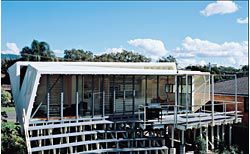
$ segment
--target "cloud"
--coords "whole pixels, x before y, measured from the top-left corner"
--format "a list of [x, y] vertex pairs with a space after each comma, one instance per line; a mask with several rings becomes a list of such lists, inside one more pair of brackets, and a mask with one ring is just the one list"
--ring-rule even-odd
[[119, 53], [123, 52], [123, 48], [119, 47], [121, 48], [109, 48], [105, 49], [105, 53]]
[[237, 23], [242, 24], [248, 24], [248, 17], [244, 18], [246, 19], [240, 18], [237, 19]]
[[218, 63], [221, 63], [221, 65], [227, 65], [236, 66], [244, 65], [248, 63], [248, 43], [247, 41], [239, 42], [225, 42], [221, 44], [215, 43], [207, 40], [203, 40], [199, 39], [198, 38], [194, 39], [188, 36], [183, 40], [182, 44], [182, 48], [179, 47], [173, 50], [172, 50], [171, 54], [177, 58], [177, 61], [183, 62], [185, 63], [189, 61], [187, 60], [194, 59], [200, 59], [204, 60], [199, 62], [195, 61], [190, 61], [190, 64], [195, 63], [199, 63], [204, 65], [205, 59], [209, 62], [208, 60], [216, 59]]
[[1, 52], [4, 54], [12, 54], [19, 55], [20, 53], [20, 51], [16, 44], [17, 43], [6, 43], [7, 48], [8, 49]]
[[63, 57], [64, 55], [64, 50], [56, 49], [52, 51], [54, 52], [54, 54], [58, 57]]
[[217, 14], [228, 14], [236, 12], [239, 9], [235, 2], [229, 1], [217, 1], [209, 4], [208, 4], [204, 10], [200, 11], [201, 14], [205, 16], [209, 16]]
[[162, 56], [166, 55], [167, 51], [165, 47], [163, 42], [161, 40], [145, 39], [136, 39], [132, 40], [129, 40], [128, 43], [129, 44], [135, 47], [137, 47], [143, 51], [146, 55], [153, 56], [153, 58], [161, 57]]

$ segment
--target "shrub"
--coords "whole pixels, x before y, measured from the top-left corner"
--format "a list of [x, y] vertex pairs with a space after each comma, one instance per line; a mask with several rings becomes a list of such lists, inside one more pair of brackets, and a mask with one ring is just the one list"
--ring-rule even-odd
[[226, 141], [220, 140], [219, 139], [219, 144], [217, 149], [215, 151], [216, 154], [239, 154], [244, 152], [240, 151], [236, 145], [228, 146], [227, 145], [225, 142]]
[[22, 154], [26, 153], [26, 147], [24, 138], [21, 136], [20, 131], [20, 126], [13, 123], [7, 122], [2, 122], [1, 127], [1, 143], [2, 141], [1, 148], [1, 153], [6, 154]]
[[196, 148], [196, 153], [201, 154], [206, 154], [206, 143], [205, 139], [204, 139], [199, 136], [199, 137], [196, 138], [195, 144], [197, 149]]
[[6, 91], [1, 87], [1, 101], [2, 103], [6, 103], [11, 101], [11, 94], [10, 93]]

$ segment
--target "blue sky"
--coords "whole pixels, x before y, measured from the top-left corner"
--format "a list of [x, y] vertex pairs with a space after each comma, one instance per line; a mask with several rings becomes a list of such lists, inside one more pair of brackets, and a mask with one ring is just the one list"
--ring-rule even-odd
[[197, 2], [133, 2], [129, 1], [125, 2], [70, 2], [66, 1], [58, 2], [5, 2], [2, 2], [2, 53], [17, 53], [25, 46], [29, 46], [34, 39], [48, 42], [58, 56], [62, 56], [63, 50], [67, 49], [78, 48], [91, 51], [97, 54], [108, 52], [120, 52], [121, 48], [141, 53], [156, 59], [161, 56], [173, 54], [182, 65], [197, 64], [217, 63], [220, 65], [239, 66], [247, 63], [248, 43], [248, 31], [247, 27], [248, 5], [246, 1], [239, 1], [222, 4], [215, 1]]

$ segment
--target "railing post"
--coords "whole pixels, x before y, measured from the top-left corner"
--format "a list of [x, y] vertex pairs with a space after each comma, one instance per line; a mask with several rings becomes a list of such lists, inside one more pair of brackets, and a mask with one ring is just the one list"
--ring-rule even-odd
[[188, 124], [188, 75], [186, 75], [186, 128]]
[[212, 110], [212, 126], [214, 126], [214, 75], [212, 75], [212, 82], [211, 80], [212, 84], [212, 94], [211, 98]]
[[115, 109], [116, 109], [115, 99], [116, 97], [116, 93], [114, 89], [113, 91], [113, 113], [117, 112], [116, 111]]
[[175, 88], [176, 86], [175, 91], [175, 100], [174, 113], [174, 125], [176, 128], [177, 120], [177, 108], [178, 102], [177, 104], [178, 100], [178, 90], [177, 85], [178, 87], [177, 82], [177, 75], [175, 75]]
[[76, 75], [76, 118], [77, 120], [79, 115], [78, 111], [79, 99], [78, 86], [78, 75]]
[[236, 123], [238, 121], [237, 118], [238, 120], [237, 110], [238, 106], [237, 105], [237, 76], [235, 73], [235, 119]]
[[63, 107], [64, 99], [63, 101], [64, 97], [64, 78], [62, 74], [61, 79], [62, 80], [61, 84], [62, 82], [61, 87], [61, 102], [60, 103], [61, 113], [60, 116], [61, 114], [61, 119], [63, 119]]
[[61, 107], [61, 119], [63, 119], [63, 102], [64, 94], [65, 93], [61, 92], [61, 103], [60, 101], [61, 105], [60, 103]]
[[48, 91], [47, 96], [47, 118], [49, 121], [49, 116], [50, 118], [49, 113], [50, 107], [49, 109], [50, 99], [50, 93]]
[[102, 117], [106, 116], [105, 115], [105, 91], [103, 89], [103, 95], [102, 108]]

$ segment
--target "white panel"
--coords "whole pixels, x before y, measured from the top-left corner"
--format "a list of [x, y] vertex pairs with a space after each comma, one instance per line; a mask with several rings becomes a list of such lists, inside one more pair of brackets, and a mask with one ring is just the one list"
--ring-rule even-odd
[[19, 121], [22, 126], [23, 122], [23, 118], [22, 120], [23, 114], [23, 110], [24, 108], [26, 113], [25, 113], [28, 118], [30, 118], [31, 111], [33, 107], [34, 99], [35, 101], [36, 92], [38, 87], [40, 76], [40, 75], [37, 70], [28, 65], [27, 69], [23, 82], [21, 89], [19, 93], [17, 103], [19, 107], [18, 108], [18, 113]]
[[10, 76], [11, 88], [13, 96], [14, 101], [16, 102], [19, 92], [20, 82], [20, 74], [18, 70], [19, 68], [17, 64], [15, 64], [11, 66], [8, 70], [9, 76]]

